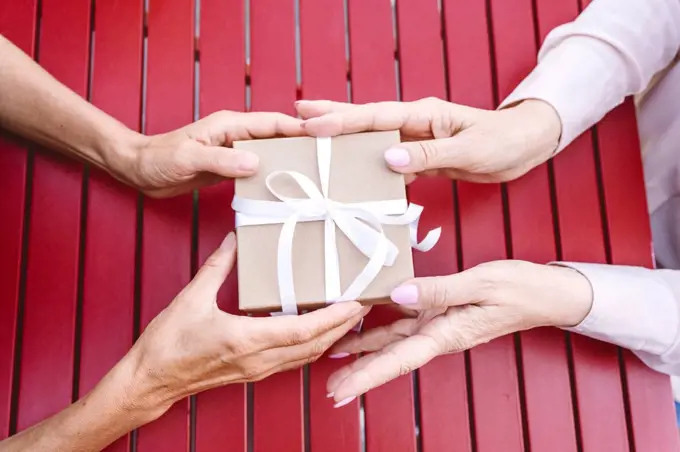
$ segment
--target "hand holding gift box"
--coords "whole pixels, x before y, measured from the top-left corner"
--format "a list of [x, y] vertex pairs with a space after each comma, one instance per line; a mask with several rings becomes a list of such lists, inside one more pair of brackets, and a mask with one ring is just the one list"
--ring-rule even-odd
[[316, 308], [331, 302], [357, 299], [367, 304], [386, 302], [392, 289], [402, 282], [413, 277], [412, 247], [422, 251], [430, 250], [439, 239], [441, 229], [431, 230], [421, 242], [417, 242], [417, 225], [423, 207], [407, 202], [403, 176], [389, 170], [382, 159], [384, 150], [399, 143], [399, 132], [389, 131], [339, 136], [332, 138], [290, 138], [235, 142], [233, 147], [256, 153], [260, 159], [260, 169], [255, 176], [235, 181], [235, 195], [232, 206], [235, 210], [238, 242], [239, 306], [244, 311], [280, 311], [285, 314], [296, 314], [298, 310]]

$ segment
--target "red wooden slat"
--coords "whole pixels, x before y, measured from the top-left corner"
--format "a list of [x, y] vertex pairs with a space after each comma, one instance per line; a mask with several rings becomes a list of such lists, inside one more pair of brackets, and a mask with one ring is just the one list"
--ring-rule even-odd
[[[222, 109], [241, 111], [245, 110], [245, 43], [244, 2], [240, 0], [202, 0], [200, 23], [200, 73], [199, 112], [202, 117]], [[216, 389], [197, 395], [196, 428], [196, 452], [214, 452], [226, 450], [246, 452], [247, 448], [246, 409], [246, 386], [241, 384]], [[233, 182], [229, 181], [201, 190], [199, 194], [198, 259], [201, 264], [217, 248], [226, 235], [234, 226], [234, 212], [229, 208], [233, 193]], [[218, 295], [218, 305], [227, 312], [238, 314], [236, 275], [235, 268]]]
[[[396, 100], [397, 88], [395, 71], [392, 11], [389, 0], [348, 0], [352, 100], [357, 103]], [[397, 379], [366, 394], [364, 398], [366, 433], [366, 451], [373, 452], [389, 450], [412, 451], [416, 450], [413, 400], [413, 388], [412, 377], [408, 375]], [[393, 321], [395, 317], [386, 310], [376, 307], [363, 324], [366, 329]]]
[[[564, 333], [555, 329], [542, 328], [520, 333], [527, 430], [531, 451], [575, 452], [577, 448], [575, 433], [568, 360]], [[513, 258], [543, 263], [554, 260], [556, 256], [548, 167], [545, 163], [518, 180], [507, 185]], [[491, 5], [499, 99], [506, 98], [519, 81], [529, 73], [536, 63], [536, 48], [531, 0], [495, 1]]]
[[[599, 451], [605, 444], [613, 450], [627, 450], [627, 445], [621, 388], [615, 347], [577, 335], [572, 335], [574, 380], [582, 441], [584, 451]], [[559, 225], [561, 234], [562, 258], [566, 260], [594, 262], [605, 262], [605, 256], [603, 240], [591, 135], [589, 131], [575, 141], [554, 160], [556, 198], [559, 209]]]
[[[191, 0], [167, 0], [162, 2], [151, 2], [148, 20], [148, 41], [146, 131], [150, 134], [165, 132], [186, 125], [193, 120], [193, 62], [194, 44], [193, 24], [194, 6]], [[143, 328], [163, 309], [190, 280], [191, 264], [191, 235], [192, 201], [191, 195], [184, 195], [173, 199], [161, 200], [145, 198], [144, 203], [141, 290], [141, 324]], [[189, 439], [188, 431], [189, 413], [188, 400], [177, 402], [160, 420], [139, 429], [137, 451], [159, 451], [170, 452], [187, 450]]]
[[[18, 429], [22, 430], [67, 406], [71, 402], [73, 375], [74, 343], [81, 205], [82, 165], [51, 154], [39, 154], [35, 156], [28, 254], [25, 311], [23, 334], [18, 415]], [[42, 4], [42, 18], [40, 36], [40, 63], [58, 79], [81, 95], [85, 95], [88, 77], [90, 0], [45, 0]]]
[[[652, 266], [651, 236], [646, 218], [647, 210], [642, 185], [631, 184], [631, 180], [640, 180], [641, 170], [637, 131], [633, 102], [629, 100], [605, 117], [598, 128], [598, 142], [600, 150], [603, 187], [608, 218], [609, 240], [612, 264]], [[668, 378], [649, 370], [628, 351], [623, 351], [623, 361], [628, 387], [629, 414], [634, 446], [639, 450], [678, 450], [677, 424], [671, 403], [665, 404], [665, 400], [672, 399]], [[580, 0], [580, 7], [586, 7], [592, 0]], [[635, 240], [637, 246], [631, 245], [631, 240]]]
[[[128, 350], [132, 344], [134, 316], [134, 287], [136, 228], [136, 193], [102, 172], [93, 170], [89, 179], [84, 273], [81, 356], [79, 396], [88, 393]], [[92, 103], [122, 121], [132, 129], [138, 129], [140, 121], [142, 42], [142, 22], [143, 0], [137, 0], [118, 5], [111, 2], [101, 2], [95, 12], [97, 29], [94, 53], [95, 62], [91, 83]], [[130, 439], [126, 436], [109, 446], [108, 451], [127, 451]]]
[[[294, 115], [294, 102], [296, 98], [295, 35], [294, 2], [277, 0], [259, 0], [251, 3], [251, 74], [252, 110], [261, 111], [278, 111]], [[254, 452], [265, 452], [277, 450], [284, 445], [287, 451], [300, 452], [304, 449], [303, 385], [301, 369], [276, 375], [254, 385]]]
[[[347, 62], [345, 52], [345, 29], [343, 0], [300, 0], [300, 28], [302, 99], [329, 99], [339, 101], [347, 101]], [[309, 367], [309, 409], [311, 449], [330, 452], [357, 452], [361, 451], [358, 400], [341, 409], [334, 409], [332, 401], [326, 397], [326, 383], [328, 378], [334, 371], [347, 364], [351, 358], [340, 360], [323, 358]]]
[[[517, 381], [515, 348], [512, 335], [475, 348], [470, 353], [475, 431], [477, 439], [477, 448], [480, 452], [501, 450], [508, 451], [523, 450], [522, 428]], [[484, 0], [461, 2], [449, 1], [444, 3], [451, 101], [480, 108], [493, 108], [494, 104], [486, 10]], [[482, 262], [505, 258], [505, 236], [500, 187], [496, 185], [476, 185], [459, 182], [458, 191], [461, 222], [462, 250], [464, 267], [468, 268]]]
[[251, 69], [252, 111], [277, 111], [293, 115], [296, 95], [295, 42], [295, 27], [294, 2], [271, 0], [260, 0], [251, 4]]
[[[629, 100], [607, 115], [598, 127], [598, 143], [600, 152], [603, 190], [607, 215], [612, 264], [652, 266], [651, 239], [643, 181], [639, 143], [633, 102]], [[636, 450], [678, 450], [680, 446], [668, 377], [654, 372], [647, 368], [631, 353], [627, 351], [622, 355], [626, 374], [630, 414], [630, 425]]]
[[[572, 334], [571, 339], [573, 350], [574, 381], [580, 424], [581, 439], [584, 451], [599, 450], [606, 444], [608, 450], [627, 450], [628, 446], [618, 365], [615, 347]], [[559, 225], [561, 234], [562, 258], [566, 260], [604, 262], [605, 258], [598, 193], [590, 132], [586, 132], [556, 158], [554, 162], [556, 199], [559, 210]], [[577, 1], [540, 0], [537, 4], [540, 37], [544, 38], [553, 26], [575, 19], [578, 12]]]
[[[2, 210], [3, 220], [0, 224], [0, 297], [0, 440], [9, 434], [13, 370], [15, 353], [15, 344], [21, 259], [21, 247], [23, 232], [23, 223], [27, 166], [27, 152], [21, 144], [9, 138], [0, 137], [0, 191], [4, 197]], [[0, 34], [11, 41], [29, 55], [33, 56], [37, 4], [36, 0], [27, 0], [15, 3], [6, 2], [0, 5]]]
[[301, 56], [302, 94], [303, 99], [327, 99], [347, 102], [347, 61], [345, 53], [345, 28], [343, 0], [300, 0], [300, 34]]
[[[419, 371], [421, 415], [421, 438], [423, 451], [460, 450], [470, 450], [471, 445], [468, 415], [466, 375], [464, 353], [439, 357]], [[441, 20], [436, 1], [403, 0], [397, 3], [397, 20], [402, 100], [410, 101], [432, 96], [443, 99], [447, 98], [441, 27]], [[417, 276], [445, 275], [458, 271], [457, 262], [456, 224], [454, 214], [453, 186], [450, 180], [439, 178], [421, 178], [409, 187], [410, 200], [425, 207], [421, 228], [425, 231], [440, 225], [443, 230], [440, 243], [429, 253], [414, 253], [414, 263]]]
[[376, 101], [396, 100], [397, 90], [395, 73], [393, 29], [391, 5], [389, 1], [383, 0], [347, 0], [348, 6], [348, 15], [352, 102], [357, 103], [364, 103]]

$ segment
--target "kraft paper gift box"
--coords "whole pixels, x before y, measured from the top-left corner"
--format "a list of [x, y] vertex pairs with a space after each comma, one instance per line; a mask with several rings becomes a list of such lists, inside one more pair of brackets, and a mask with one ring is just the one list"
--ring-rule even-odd
[[[290, 314], [323, 306], [333, 298], [339, 302], [350, 287], [351, 297], [367, 305], [388, 302], [389, 294], [398, 285], [414, 276], [411, 248], [429, 249], [437, 242], [440, 230], [431, 231], [420, 246], [414, 243], [420, 206], [407, 205], [404, 178], [386, 167], [383, 155], [385, 150], [400, 142], [398, 130], [347, 135], [330, 138], [309, 137], [270, 139], [235, 142], [234, 148], [252, 152], [259, 156], [260, 164], [256, 176], [235, 180], [235, 196], [232, 205], [236, 213], [238, 253], [237, 257], [240, 309], [247, 312], [281, 312]], [[358, 283], [361, 293], [356, 293], [357, 284], [351, 285], [377, 252], [388, 263], [380, 262], [379, 271], [375, 274], [376, 262], [372, 263], [372, 271]], [[343, 232], [341, 224], [354, 233], [355, 241], [363, 243], [364, 254]], [[404, 224], [375, 224], [376, 215], [387, 222]], [[381, 226], [384, 232], [384, 246], [379, 244], [382, 234], [377, 231]], [[330, 211], [337, 221], [326, 220]], [[380, 213], [394, 214], [388, 218]]]

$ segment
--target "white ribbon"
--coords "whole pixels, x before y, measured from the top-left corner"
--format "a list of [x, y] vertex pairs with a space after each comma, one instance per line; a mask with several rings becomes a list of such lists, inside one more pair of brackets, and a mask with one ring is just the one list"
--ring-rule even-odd
[[[325, 294], [327, 303], [357, 299], [375, 278], [383, 267], [393, 265], [399, 250], [385, 235], [382, 225], [409, 225], [411, 246], [420, 251], [429, 251], [437, 242], [441, 234], [441, 228], [432, 229], [421, 242], [417, 241], [418, 222], [424, 207], [414, 204], [407, 204], [406, 199], [356, 203], [341, 203], [328, 198], [331, 163], [331, 138], [321, 137], [316, 139], [318, 167], [320, 176], [321, 192], [311, 178], [294, 171], [274, 171], [266, 177], [266, 188], [280, 201], [271, 201], [247, 199], [235, 196], [231, 206], [236, 212], [236, 227], [272, 224], [283, 224], [278, 242], [277, 265], [278, 281], [282, 310], [281, 314], [298, 314], [293, 275], [292, 252], [295, 227], [298, 222], [325, 221]], [[336, 244], [336, 227], [370, 260], [345, 291], [341, 292], [338, 254]], [[280, 194], [272, 186], [273, 179], [284, 176], [292, 177], [308, 198], [292, 198]]]

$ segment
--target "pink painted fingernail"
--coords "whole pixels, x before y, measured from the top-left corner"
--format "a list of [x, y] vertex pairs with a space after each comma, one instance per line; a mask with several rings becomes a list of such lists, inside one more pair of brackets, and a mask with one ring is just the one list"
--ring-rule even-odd
[[336, 403], [334, 406], [334, 408], [339, 408], [349, 404], [350, 403], [357, 398], [355, 397], [350, 397]]
[[402, 167], [407, 166], [410, 162], [410, 157], [406, 149], [402, 148], [391, 148], [384, 152], [384, 157], [388, 164], [395, 167]]
[[404, 285], [396, 288], [391, 292], [390, 296], [393, 301], [398, 304], [403, 305], [410, 305], [418, 303], [418, 288], [414, 285]]
[[329, 392], [326, 396], [326, 398], [332, 398], [334, 396], [334, 392]]
[[343, 352], [339, 352], [341, 353], [337, 353], [329, 355], [329, 358], [334, 359], [340, 359], [349, 356], [349, 353]]

